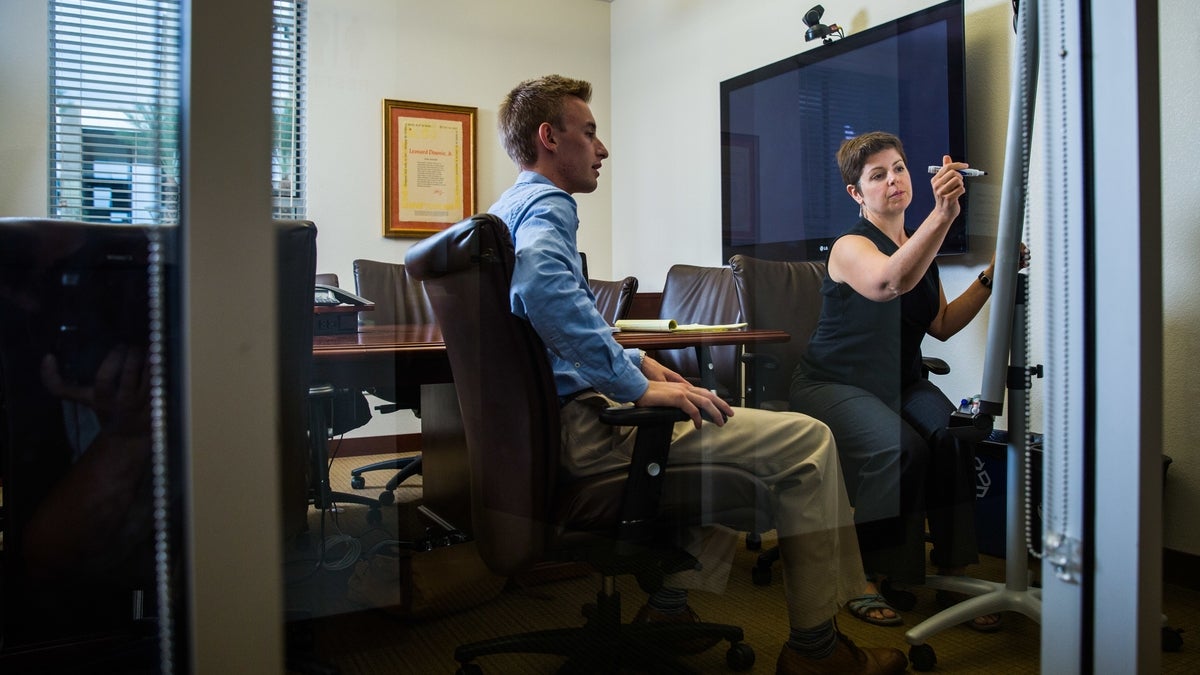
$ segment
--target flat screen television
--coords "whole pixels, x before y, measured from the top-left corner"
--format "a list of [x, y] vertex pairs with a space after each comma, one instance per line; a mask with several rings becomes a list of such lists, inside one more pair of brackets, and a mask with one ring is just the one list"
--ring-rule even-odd
[[[724, 260], [737, 253], [770, 260], [825, 260], [832, 241], [858, 219], [858, 206], [847, 193], [836, 164], [836, 151], [844, 139], [877, 129], [894, 133], [902, 140], [913, 180], [914, 196], [908, 211], [907, 226], [916, 228], [934, 206], [926, 167], [940, 163], [943, 153], [966, 162], [963, 0], [952, 0], [832, 42], [721, 82], [722, 239]], [[965, 197], [962, 212], [945, 238], [940, 254], [965, 253], [968, 246]]]

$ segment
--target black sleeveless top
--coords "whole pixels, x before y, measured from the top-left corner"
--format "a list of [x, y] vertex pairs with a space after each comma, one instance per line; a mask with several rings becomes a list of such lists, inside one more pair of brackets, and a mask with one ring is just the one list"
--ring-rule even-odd
[[[821, 288], [823, 303], [818, 324], [794, 375], [812, 380], [855, 385], [868, 390], [895, 409], [899, 409], [900, 392], [921, 377], [921, 342], [940, 306], [939, 273], [936, 262], [932, 262], [917, 285], [899, 298], [884, 302], [872, 301], [854, 291], [849, 284], [832, 282], [827, 272]], [[841, 236], [852, 234], [866, 237], [884, 254], [890, 256], [899, 249], [894, 242], [866, 219], [861, 219]]]

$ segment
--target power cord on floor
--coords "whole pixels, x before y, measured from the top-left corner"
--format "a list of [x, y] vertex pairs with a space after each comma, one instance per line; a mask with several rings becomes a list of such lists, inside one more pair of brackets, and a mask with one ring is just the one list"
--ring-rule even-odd
[[[339, 533], [328, 537], [323, 540], [321, 554], [321, 568], [328, 571], [335, 571], [345, 569], [357, 563], [362, 553], [362, 543], [356, 538], [343, 533]], [[339, 559], [329, 560], [329, 553], [341, 546], [345, 546], [345, 551]]]

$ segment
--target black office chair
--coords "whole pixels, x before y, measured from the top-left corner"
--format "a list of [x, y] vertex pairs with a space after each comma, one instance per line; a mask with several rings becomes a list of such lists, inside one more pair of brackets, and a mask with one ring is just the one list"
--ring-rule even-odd
[[596, 308], [610, 325], [615, 325], [615, 321], [627, 318], [639, 285], [638, 279], [633, 276], [627, 276], [618, 280], [610, 280], [594, 279], [590, 277], [586, 253], [579, 252], [584, 278], [588, 279], [589, 286], [596, 300]]
[[[91, 382], [103, 360], [120, 344], [146, 351], [149, 343], [148, 262], [152, 228], [139, 225], [110, 225], [31, 218], [0, 218], [0, 481], [3, 485], [2, 544], [0, 548], [0, 672], [152, 672], [159, 666], [153, 509], [151, 424], [148, 417], [143, 426], [125, 425], [107, 444], [93, 443], [86, 420], [105, 421], [82, 404], [72, 406], [46, 388], [40, 369], [46, 354], [54, 355], [63, 378], [78, 383]], [[64, 552], [37, 534], [85, 522], [103, 546]], [[129, 469], [111, 477], [88, 471], [98, 457], [87, 453], [107, 453], [108, 457], [129, 461]], [[177, 474], [168, 472], [168, 523], [182, 521]], [[89, 520], [94, 512], [120, 508], [120, 520]], [[172, 546], [180, 545], [182, 527], [168, 528]], [[169, 276], [173, 263], [166, 245], [163, 262], [164, 277]], [[120, 507], [108, 495], [119, 493], [131, 500]]]
[[695, 565], [694, 559], [668, 544], [678, 530], [691, 525], [719, 523], [740, 529], [755, 529], [769, 525], [769, 490], [756, 477], [742, 470], [722, 465], [671, 465], [667, 456], [672, 425], [681, 417], [675, 409], [622, 408], [603, 414], [606, 423], [639, 426], [637, 447], [630, 470], [565, 481], [558, 470], [560, 446], [559, 403], [544, 346], [529, 324], [510, 313], [509, 286], [515, 257], [507, 227], [495, 216], [478, 215], [416, 244], [405, 257], [409, 272], [424, 282], [440, 323], [454, 375], [469, 455], [472, 531], [484, 560], [495, 573], [512, 576], [545, 559], [585, 559], [603, 574], [602, 588], [584, 626], [503, 637], [460, 646], [455, 652], [460, 674], [481, 673], [476, 657], [504, 652], [534, 652], [566, 655], [569, 660], [563, 672], [616, 672], [621, 665], [645, 666], [655, 672], [688, 672], [663, 646], [684, 637], [714, 636], [731, 642], [726, 661], [735, 669], [749, 669], [754, 655], [738, 627], [716, 624], [621, 624], [619, 595], [615, 591], [615, 574], [634, 574], [647, 592], [660, 587], [663, 574]]
[[819, 318], [822, 304], [820, 289], [825, 272], [825, 264], [820, 262], [784, 262], [761, 260], [738, 254], [730, 258], [730, 267], [739, 303], [746, 320], [757, 328], [773, 328], [787, 330], [791, 339], [785, 343], [757, 345], [753, 353], [746, 355], [746, 400], [748, 406], [776, 410], [787, 410], [792, 372], [804, 353]]
[[[309, 505], [324, 511], [339, 503], [354, 503], [368, 506], [367, 521], [376, 525], [383, 520], [379, 501], [358, 495], [332, 491], [329, 480], [328, 446], [336, 420], [333, 386], [313, 381], [313, 295], [317, 254], [317, 228], [311, 221], [275, 221], [277, 266], [276, 309], [278, 332], [278, 367], [279, 434], [282, 457], [280, 464], [280, 493], [282, 504], [284, 539], [289, 542], [307, 542]], [[336, 670], [316, 657], [310, 610], [296, 604], [296, 597], [288, 597], [285, 618], [287, 672], [318, 674], [336, 674]], [[317, 545], [318, 560], [324, 561], [324, 540]]]
[[328, 383], [312, 382], [313, 314], [313, 292], [315, 280], [317, 227], [310, 221], [276, 221], [277, 239], [277, 316], [280, 338], [279, 343], [280, 433], [285, 455], [281, 488], [284, 501], [285, 533], [293, 534], [307, 526], [307, 502], [326, 510], [336, 503], [354, 503], [368, 506], [368, 522], [381, 523], [381, 501], [358, 495], [333, 491], [329, 482], [328, 444], [335, 426], [334, 389]]
[[[361, 259], [353, 260], [357, 294], [375, 302], [374, 312], [360, 313], [360, 322], [365, 325], [413, 324], [426, 324], [436, 322], [432, 308], [420, 283], [410, 278], [403, 264]], [[384, 470], [397, 472], [388, 480], [378, 499], [383, 503], [393, 503], [395, 489], [411, 476], [421, 474], [422, 464], [420, 455], [379, 461], [352, 469], [350, 483], [353, 489], [365, 489], [365, 479], [362, 474], [369, 471]], [[384, 414], [406, 409], [412, 410], [415, 416], [420, 417], [420, 386], [397, 387], [394, 373], [387, 373], [381, 382], [372, 387], [369, 392], [388, 402], [375, 407], [377, 411]]]
[[633, 276], [627, 276], [618, 280], [588, 279], [589, 285], [595, 297], [597, 309], [610, 325], [615, 325], [616, 321], [627, 318], [639, 285], [638, 279]]
[[[679, 323], [729, 324], [743, 321], [731, 271], [726, 267], [711, 267], [677, 264], [669, 268], [663, 288], [659, 317], [675, 320]], [[659, 350], [655, 356], [659, 362], [697, 384], [716, 390], [718, 396], [732, 403], [737, 401], [737, 346], [713, 346], [700, 349]], [[708, 363], [699, 362], [707, 357]]]

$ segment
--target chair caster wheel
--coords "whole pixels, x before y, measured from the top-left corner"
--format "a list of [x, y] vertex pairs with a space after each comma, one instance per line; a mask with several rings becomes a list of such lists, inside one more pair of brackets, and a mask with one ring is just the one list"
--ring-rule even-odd
[[726, 653], [726, 662], [729, 668], [735, 671], [747, 671], [751, 669], [755, 662], [756, 658], [755, 652], [750, 645], [743, 643], [735, 643], [731, 645]]
[[382, 522], [382, 514], [379, 508], [369, 508], [367, 515], [367, 522], [371, 525], [380, 525]]
[[456, 671], [456, 675], [482, 675], [483, 671], [479, 665], [472, 662], [461, 664]]
[[393, 493], [389, 491], [385, 491], [380, 494], [378, 500], [382, 506], [389, 506], [394, 503], [395, 497]]
[[746, 549], [750, 551], [757, 551], [762, 549], [762, 542], [761, 535], [754, 533], [748, 533], [746, 536], [745, 543]]
[[932, 647], [926, 644], [914, 645], [910, 648], [908, 656], [911, 663], [915, 671], [931, 671], [935, 666], [937, 661], [936, 656]]
[[752, 570], [752, 580], [755, 585], [762, 586], [770, 585], [772, 577], [770, 567], [756, 566]]
[[350, 480], [350, 484], [353, 489], [361, 489], [365, 488], [365, 478], [361, 475], [353, 475]]

